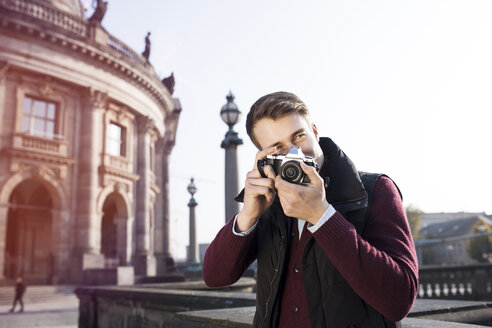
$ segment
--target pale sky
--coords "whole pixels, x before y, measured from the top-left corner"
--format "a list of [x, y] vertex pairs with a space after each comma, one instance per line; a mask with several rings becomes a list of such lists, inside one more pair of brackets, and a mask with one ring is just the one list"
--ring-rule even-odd
[[183, 108], [178, 127], [176, 146], [171, 154], [170, 181], [171, 219], [171, 251], [176, 258], [184, 258], [188, 237], [188, 185], [190, 177], [194, 177], [197, 185], [197, 238], [200, 243], [209, 243], [224, 223], [224, 150], [219, 147], [228, 128], [218, 116], [230, 89], [243, 116], [235, 128], [245, 143], [238, 149], [240, 186], [244, 184], [245, 174], [252, 168], [256, 151], [244, 130], [245, 117], [252, 103], [266, 93], [282, 90], [293, 92], [306, 102], [322, 136], [329, 136], [342, 148], [360, 170], [386, 173], [397, 183], [403, 193], [405, 206], [411, 204], [427, 212], [467, 211], [492, 213], [492, 156], [491, 152], [492, 64], [492, 1], [431, 1], [229, 1], [150, 1], [110, 0], [103, 26], [111, 33], [139, 52], [143, 51], [145, 34], [150, 30], [152, 44], [150, 61], [161, 78], [174, 72], [176, 83], [174, 96], [179, 98]]

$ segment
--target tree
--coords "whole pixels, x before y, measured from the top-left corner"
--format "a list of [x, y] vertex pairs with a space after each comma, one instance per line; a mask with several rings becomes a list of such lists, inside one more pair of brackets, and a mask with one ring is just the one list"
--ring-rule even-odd
[[479, 236], [481, 237], [477, 237], [469, 239], [467, 250], [469, 253], [471, 258], [475, 259], [479, 262], [488, 262], [488, 255], [492, 248], [489, 242], [489, 238], [486, 236]]
[[421, 223], [424, 212], [415, 206], [411, 204], [405, 208], [406, 214], [410, 227], [412, 235], [414, 240], [419, 239], [419, 230], [421, 226]]

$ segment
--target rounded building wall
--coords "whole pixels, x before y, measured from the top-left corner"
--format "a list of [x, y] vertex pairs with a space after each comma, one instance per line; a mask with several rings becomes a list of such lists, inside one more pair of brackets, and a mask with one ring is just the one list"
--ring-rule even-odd
[[[149, 276], [157, 274], [156, 256], [169, 257], [165, 240], [159, 240], [159, 247], [154, 246], [154, 235], [166, 236], [166, 223], [153, 224], [155, 216], [167, 220], [165, 195], [157, 196], [167, 183], [159, 166], [165, 164], [173, 145], [180, 108], [146, 59], [109, 34], [98, 24], [76, 15], [78, 1], [0, 0], [0, 165], [0, 258], [0, 280], [8, 278], [8, 259], [13, 257], [12, 250], [6, 247], [6, 236], [11, 234], [19, 219], [11, 211], [12, 180], [19, 184], [37, 176], [44, 176], [47, 186], [55, 186], [60, 195], [57, 199], [66, 199], [52, 209], [52, 239], [56, 241], [50, 256], [51, 283], [83, 282], [90, 269], [133, 265], [138, 275]], [[16, 272], [36, 276], [33, 272], [41, 268], [20, 265], [15, 267]], [[108, 210], [108, 201], [113, 201], [121, 209], [113, 213]], [[102, 237], [105, 232], [115, 241], [105, 245]], [[30, 234], [15, 234], [21, 236], [29, 243]], [[62, 16], [64, 24], [54, 24]]]

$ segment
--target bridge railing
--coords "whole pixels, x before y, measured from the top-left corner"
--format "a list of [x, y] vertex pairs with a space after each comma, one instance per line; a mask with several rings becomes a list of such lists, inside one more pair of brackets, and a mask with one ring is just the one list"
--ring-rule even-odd
[[475, 264], [477, 265], [455, 266], [443, 266], [421, 267], [419, 271], [419, 298], [433, 298], [448, 299], [471, 300], [492, 300], [492, 264]]

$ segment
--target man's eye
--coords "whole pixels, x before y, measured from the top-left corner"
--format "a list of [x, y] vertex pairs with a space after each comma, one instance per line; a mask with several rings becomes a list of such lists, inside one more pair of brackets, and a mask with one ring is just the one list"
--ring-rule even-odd
[[295, 139], [297, 140], [301, 139], [305, 137], [305, 133], [301, 133], [301, 134], [296, 135]]

